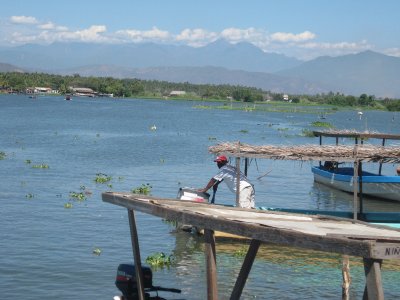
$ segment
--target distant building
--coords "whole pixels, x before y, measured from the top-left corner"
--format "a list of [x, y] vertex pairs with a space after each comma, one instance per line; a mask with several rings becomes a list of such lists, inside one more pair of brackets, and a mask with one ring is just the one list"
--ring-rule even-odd
[[70, 87], [70, 89], [74, 92], [72, 93], [76, 96], [96, 97], [94, 96], [97, 94], [93, 89], [89, 88], [78, 88]]
[[46, 87], [28, 87], [27, 89], [26, 87], [25, 93], [30, 94], [58, 94], [59, 92], [58, 90], [54, 90], [50, 88]]
[[169, 96], [181, 96], [186, 95], [186, 92], [184, 91], [171, 91], [169, 94]]
[[286, 94], [283, 95], [283, 100], [285, 101], [289, 101], [289, 96]]

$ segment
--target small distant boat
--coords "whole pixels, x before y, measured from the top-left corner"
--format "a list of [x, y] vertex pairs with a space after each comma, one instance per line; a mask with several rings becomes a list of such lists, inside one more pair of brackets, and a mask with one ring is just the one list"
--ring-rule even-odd
[[37, 97], [36, 95], [30, 95], [29, 98], [34, 99], [38, 98]]
[[[400, 176], [389, 176], [381, 175], [364, 171], [362, 173], [362, 191], [363, 195], [396, 201], [400, 201]], [[311, 168], [315, 181], [336, 189], [351, 193], [354, 193], [354, 178], [354, 169], [351, 167], [340, 167], [332, 169], [328, 169], [323, 166], [315, 166]], [[360, 180], [358, 175], [356, 183]]]
[[65, 98], [65, 100], [71, 100], [71, 96], [70, 95], [66, 95]]

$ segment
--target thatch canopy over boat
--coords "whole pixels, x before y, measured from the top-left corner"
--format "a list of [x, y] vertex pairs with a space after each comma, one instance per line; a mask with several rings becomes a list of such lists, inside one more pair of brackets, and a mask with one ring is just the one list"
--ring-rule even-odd
[[278, 160], [291, 160], [314, 161], [325, 161], [325, 160], [341, 162], [353, 162], [357, 161], [364, 162], [393, 163], [400, 163], [400, 147], [388, 147], [369, 145], [356, 145], [352, 146], [344, 145], [302, 145], [286, 146], [264, 145], [252, 145], [236, 142], [226, 142], [209, 147], [209, 152], [218, 155], [222, 154], [227, 156], [234, 157], [262, 158]]
[[337, 137], [353, 138], [358, 139], [356, 138], [363, 139], [372, 139], [370, 138], [379, 139], [383, 139], [400, 140], [400, 135], [390, 134], [386, 134], [373, 131], [364, 131], [362, 132], [354, 130], [336, 130], [330, 129], [332, 130], [317, 131], [313, 131], [314, 136]]

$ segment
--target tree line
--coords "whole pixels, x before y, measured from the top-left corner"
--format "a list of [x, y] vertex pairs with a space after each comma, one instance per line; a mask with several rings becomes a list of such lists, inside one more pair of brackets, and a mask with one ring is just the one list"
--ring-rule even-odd
[[[287, 100], [283, 93], [276, 93], [252, 87], [225, 84], [221, 85], [181, 83], [175, 83], [164, 81], [132, 79], [118, 79], [110, 77], [83, 77], [78, 74], [66, 76], [42, 73], [28, 73], [8, 72], [6, 73], [0, 73], [0, 89], [4, 91], [10, 91], [24, 93], [28, 88], [35, 87], [50, 87], [51, 89], [58, 90], [60, 94], [65, 94], [70, 93], [72, 87], [76, 88], [81, 87], [90, 88], [99, 93], [106, 94], [114, 94], [115, 97], [131, 97], [160, 98], [169, 96], [170, 92], [178, 90], [187, 92], [184, 98], [199, 99], [226, 100], [231, 99], [236, 101], [249, 102], [278, 101], [283, 101]], [[400, 99], [392, 99], [386, 98], [382, 100], [376, 99], [374, 95], [362, 94], [360, 96], [346, 95], [339, 93], [331, 92], [313, 95], [288, 95], [289, 101], [295, 103], [327, 104], [329, 105], [359, 107], [368, 107], [393, 111], [400, 111]]]

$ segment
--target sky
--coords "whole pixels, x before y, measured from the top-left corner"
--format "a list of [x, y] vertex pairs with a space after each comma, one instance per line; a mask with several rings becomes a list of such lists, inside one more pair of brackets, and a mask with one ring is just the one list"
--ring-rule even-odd
[[223, 39], [231, 43], [248, 42], [267, 52], [278, 53], [304, 60], [309, 60], [323, 55], [336, 56], [370, 50], [393, 56], [400, 57], [400, 1], [396, 0], [252, 0], [245, 1], [233, 0], [111, 0], [3, 0], [0, 11], [0, 46], [5, 47], [29, 44], [48, 44], [56, 42], [78, 42], [114, 44], [151, 42], [156, 43], [202, 47], [219, 39]]

